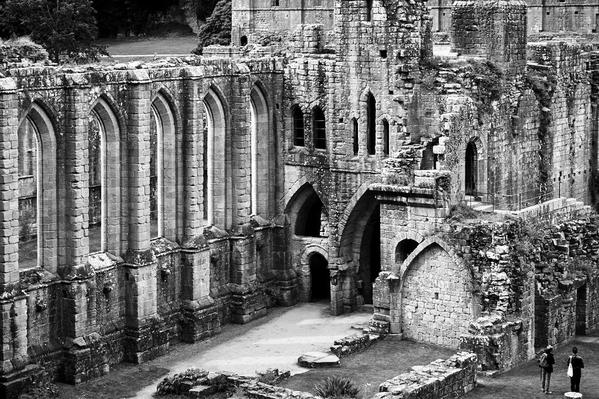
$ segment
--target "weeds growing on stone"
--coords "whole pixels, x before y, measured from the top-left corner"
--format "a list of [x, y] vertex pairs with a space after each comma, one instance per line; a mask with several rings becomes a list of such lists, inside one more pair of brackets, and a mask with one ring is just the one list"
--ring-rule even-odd
[[316, 394], [324, 398], [356, 398], [359, 392], [359, 387], [358, 389], [350, 378], [334, 376], [327, 378], [315, 386], [314, 389]]

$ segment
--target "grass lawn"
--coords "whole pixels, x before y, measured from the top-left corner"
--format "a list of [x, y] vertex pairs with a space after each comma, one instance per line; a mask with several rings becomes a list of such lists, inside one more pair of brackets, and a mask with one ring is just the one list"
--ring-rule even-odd
[[196, 36], [175, 36], [171, 37], [167, 37], [123, 39], [106, 41], [100, 41], [99, 44], [105, 45], [111, 57], [115, 58], [119, 62], [144, 59], [158, 55], [168, 56], [169, 55], [189, 55], [197, 46], [197, 40]]

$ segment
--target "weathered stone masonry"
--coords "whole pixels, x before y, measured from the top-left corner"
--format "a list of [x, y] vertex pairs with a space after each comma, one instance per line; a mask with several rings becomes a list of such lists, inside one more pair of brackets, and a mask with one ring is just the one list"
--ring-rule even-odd
[[[454, 13], [454, 49], [460, 49], [461, 57], [432, 57], [431, 19], [423, 2], [350, 0], [334, 2], [334, 25], [301, 24], [282, 41], [269, 42], [263, 25], [246, 24], [248, 45], [204, 49], [205, 57], [106, 67], [18, 67], [6, 69], [0, 84], [0, 237], [0, 325], [2, 332], [0, 385], [12, 395], [42, 366], [58, 379], [76, 383], [108, 372], [110, 365], [123, 361], [142, 362], [165, 353], [175, 341], [193, 342], [217, 333], [225, 322], [243, 323], [266, 314], [267, 307], [328, 298], [333, 314], [352, 311], [364, 303], [373, 304], [372, 328], [418, 340], [476, 351], [486, 368], [505, 369], [529, 359], [537, 346], [566, 341], [577, 328], [588, 330], [598, 325], [593, 307], [597, 301], [594, 213], [582, 204], [596, 203], [598, 57], [593, 46], [560, 42], [526, 43], [526, 5], [521, 1], [490, 3], [476, 14], [468, 12], [468, 3]], [[505, 213], [515, 212], [523, 219], [540, 219], [538, 231], [551, 230], [541, 240], [524, 233], [525, 221], [456, 222], [456, 204], [473, 201]], [[39, 146], [27, 149], [38, 158], [34, 185], [18, 166], [22, 126], [31, 126]], [[20, 179], [36, 197], [37, 217], [26, 220], [35, 238], [22, 234]], [[96, 118], [104, 141], [98, 150], [90, 139], [90, 113]], [[19, 258], [25, 238], [37, 257], [32, 267]], [[551, 257], [522, 254], [521, 242], [544, 248]], [[101, 170], [101, 187], [92, 196], [90, 170]], [[489, 41], [499, 26], [509, 26], [510, 35]], [[567, 260], [570, 279], [555, 263]], [[101, 204], [100, 225], [90, 209]], [[470, 34], [474, 25], [482, 27], [477, 35]], [[554, 232], [548, 224], [564, 223]], [[90, 157], [92, 149], [103, 156]]]

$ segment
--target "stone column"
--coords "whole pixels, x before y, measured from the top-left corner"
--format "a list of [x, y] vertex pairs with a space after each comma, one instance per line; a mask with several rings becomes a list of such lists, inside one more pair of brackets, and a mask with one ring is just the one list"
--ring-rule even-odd
[[266, 299], [262, 290], [258, 289], [256, 279], [256, 249], [254, 236], [251, 233], [251, 227], [242, 232], [245, 234], [231, 237], [232, 254], [231, 257], [231, 280], [232, 292], [231, 303], [232, 321], [238, 323], [245, 323], [263, 316], [267, 314], [266, 303]]
[[193, 342], [210, 336], [220, 331], [220, 323], [216, 306], [210, 295], [210, 249], [203, 235], [204, 224], [203, 171], [202, 167], [205, 142], [203, 134], [203, 118], [204, 108], [199, 94], [202, 75], [202, 69], [198, 67], [190, 67], [185, 70], [184, 125], [184, 134], [185, 206], [185, 223], [184, 228], [185, 234], [182, 250], [183, 273], [182, 282], [182, 339], [187, 342]]
[[18, 255], [19, 218], [18, 203], [19, 190], [18, 183], [18, 104], [16, 84], [12, 78], [1, 78], [0, 83], [0, 155], [2, 166], [0, 170], [0, 235], [3, 243], [0, 247], [0, 289], [5, 292], [12, 285], [19, 281]]
[[157, 261], [150, 248], [150, 123], [151, 113], [150, 80], [146, 70], [129, 71], [128, 92], [128, 135], [127, 139], [129, 211], [128, 249], [123, 266], [126, 304], [125, 321], [125, 359], [131, 362], [140, 363], [160, 355], [168, 350], [168, 332], [157, 316]]
[[64, 233], [65, 239], [64, 264], [60, 265], [59, 272], [63, 277], [76, 276], [85, 267], [89, 251], [88, 230], [88, 203], [89, 185], [88, 164], [89, 160], [88, 151], [88, 111], [87, 92], [90, 87], [83, 74], [69, 74], [65, 76], [66, 92], [66, 100], [64, 141], [65, 199], [65, 214]]
[[230, 101], [232, 120], [231, 138], [232, 158], [232, 174], [234, 191], [233, 196], [233, 218], [231, 227], [235, 234], [231, 239], [232, 250], [231, 269], [232, 296], [231, 301], [232, 321], [240, 323], [245, 323], [266, 314], [266, 299], [262, 290], [258, 289], [256, 278], [256, 267], [255, 238], [253, 229], [250, 224], [251, 202], [251, 137], [250, 114], [250, 81], [248, 76], [237, 75], [238, 82], [233, 88]]

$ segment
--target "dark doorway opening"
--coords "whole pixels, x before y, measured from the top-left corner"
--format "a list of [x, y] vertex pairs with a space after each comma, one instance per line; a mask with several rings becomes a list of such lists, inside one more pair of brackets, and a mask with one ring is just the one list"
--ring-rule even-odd
[[361, 289], [365, 304], [373, 304], [373, 284], [379, 274], [381, 269], [380, 264], [381, 259], [380, 250], [380, 206], [377, 205], [370, 217], [364, 229], [360, 251], [360, 261], [359, 278], [361, 282]]
[[587, 288], [586, 284], [577, 289], [576, 317], [576, 335], [586, 335], [586, 316], [587, 294]]
[[466, 149], [465, 177], [465, 187], [466, 195], [476, 195], [477, 169], [477, 151], [476, 146], [474, 142], [469, 142]]
[[328, 264], [327, 260], [322, 255], [315, 253], [310, 256], [309, 265], [310, 265], [311, 285], [311, 301], [330, 300], [330, 288]]
[[403, 240], [397, 245], [395, 253], [395, 264], [399, 264], [403, 263], [408, 256], [415, 250], [418, 245], [417, 241], [410, 239]]

